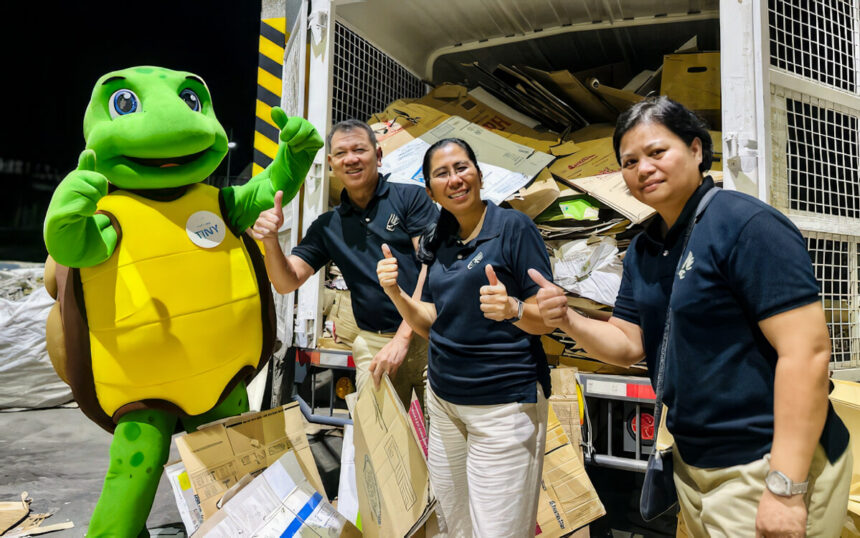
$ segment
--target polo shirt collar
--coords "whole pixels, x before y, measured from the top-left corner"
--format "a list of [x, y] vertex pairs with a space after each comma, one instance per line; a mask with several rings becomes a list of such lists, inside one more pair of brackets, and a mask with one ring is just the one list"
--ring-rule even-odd
[[[477, 236], [470, 241], [469, 244], [477, 244], [493, 238], [499, 235], [501, 227], [502, 210], [491, 201], [485, 201], [487, 207], [482, 226], [480, 231]], [[449, 245], [461, 242], [458, 232], [459, 225], [454, 216], [443, 208], [440, 213], [439, 222], [446, 236], [446, 241]]]
[[363, 209], [355, 206], [350, 199], [347, 191], [345, 188], [341, 190], [340, 197], [341, 203], [336, 208], [341, 215], [347, 215], [352, 212], [361, 213], [372, 206], [376, 200], [387, 195], [389, 189], [389, 185], [387, 180], [390, 174], [379, 174], [376, 189], [373, 196], [367, 206], [367, 207]]
[[703, 180], [686, 203], [678, 219], [663, 237], [661, 231], [663, 220], [658, 214], [645, 229], [644, 235], [652, 246], [658, 248], [672, 248], [686, 229], [697, 208], [700, 201], [707, 191], [715, 187], [713, 180], [709, 174]]

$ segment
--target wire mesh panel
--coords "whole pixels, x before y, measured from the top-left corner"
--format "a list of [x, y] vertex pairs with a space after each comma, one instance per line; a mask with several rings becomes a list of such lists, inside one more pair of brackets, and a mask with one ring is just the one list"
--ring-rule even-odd
[[384, 110], [387, 105], [397, 99], [421, 97], [426, 93], [425, 84], [390, 57], [340, 23], [336, 23], [335, 28], [333, 67], [332, 124], [351, 118], [366, 120], [375, 113]]
[[858, 111], [782, 88], [774, 87], [771, 100], [773, 148], [772, 204], [782, 210], [851, 219], [860, 219], [860, 142], [858, 138]]
[[804, 233], [816, 276], [821, 286], [821, 295], [832, 342], [831, 364], [833, 369], [837, 369], [860, 366], [860, 335], [858, 321], [860, 297], [858, 297], [858, 281], [860, 274], [858, 267], [858, 237], [819, 233]]
[[858, 22], [857, 11], [853, 0], [768, 0], [768, 16], [771, 64], [775, 67], [836, 88], [856, 93], [856, 64], [855, 31]]

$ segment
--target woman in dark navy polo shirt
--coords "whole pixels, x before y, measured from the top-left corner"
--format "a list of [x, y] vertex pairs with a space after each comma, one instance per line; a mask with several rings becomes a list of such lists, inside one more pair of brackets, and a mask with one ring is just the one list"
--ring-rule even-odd
[[[536, 273], [532, 276], [543, 286], [537, 297], [544, 323], [560, 327], [588, 351], [609, 364], [630, 365], [645, 357], [654, 385], [668, 306], [671, 302], [670, 328], [666, 349], [663, 399], [668, 409], [666, 425], [675, 438], [674, 477], [684, 521], [691, 536], [838, 536], [846, 513], [852, 466], [847, 431], [828, 402], [830, 341], [816, 281], [802, 235], [785, 216], [759, 200], [734, 191], [717, 191], [702, 213], [696, 215], [698, 204], [715, 185], [710, 177], [702, 177], [712, 161], [712, 141], [701, 119], [679, 104], [661, 96], [644, 100], [619, 117], [613, 142], [626, 184], [635, 198], [657, 210], [658, 216], [631, 244], [624, 259], [622, 280], [613, 315], [608, 322], [586, 319], [568, 308], [563, 293]], [[694, 218], [692, 234], [684, 240]]]
[[427, 267], [421, 302], [413, 299], [397, 286], [397, 262], [383, 245], [384, 258], [376, 268], [382, 287], [414, 331], [429, 338], [428, 383], [426, 402], [430, 420], [429, 465], [431, 481], [451, 537], [503, 537], [520, 538], [534, 535], [547, 420], [547, 398], [550, 394], [549, 370], [538, 335], [551, 330], [542, 323], [534, 298], [539, 288], [527, 275], [528, 267], [536, 267], [545, 278], [552, 278], [546, 249], [537, 228], [526, 215], [482, 201], [480, 195], [482, 176], [472, 149], [461, 139], [444, 139], [432, 145], [425, 154], [423, 170], [428, 193], [443, 209], [432, 237], [425, 236], [419, 252]]

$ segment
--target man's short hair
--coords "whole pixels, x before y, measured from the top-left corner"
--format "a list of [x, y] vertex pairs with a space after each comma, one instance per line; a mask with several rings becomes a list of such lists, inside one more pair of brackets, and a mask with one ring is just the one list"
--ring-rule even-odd
[[361, 129], [366, 133], [371, 143], [373, 148], [377, 148], [378, 143], [374, 132], [368, 124], [356, 119], [347, 119], [334, 125], [327, 136], [326, 141], [326, 147], [328, 152], [331, 153], [331, 142], [334, 134], [338, 132], [348, 132], [354, 129]]

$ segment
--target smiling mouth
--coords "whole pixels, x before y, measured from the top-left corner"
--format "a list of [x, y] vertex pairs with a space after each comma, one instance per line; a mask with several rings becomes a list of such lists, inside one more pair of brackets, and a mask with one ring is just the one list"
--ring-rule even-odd
[[450, 199], [459, 199], [464, 197], [471, 191], [468, 189], [466, 190], [457, 192], [452, 194], [447, 197]]
[[163, 158], [141, 158], [124, 155], [123, 157], [132, 162], [140, 165], [149, 167], [166, 168], [180, 166], [194, 161], [203, 156], [208, 151], [208, 147], [207, 149], [190, 155], [178, 156]]

